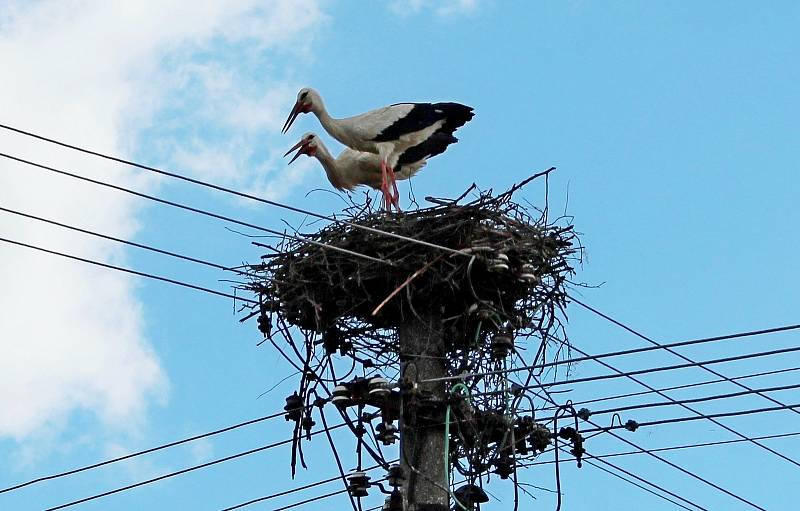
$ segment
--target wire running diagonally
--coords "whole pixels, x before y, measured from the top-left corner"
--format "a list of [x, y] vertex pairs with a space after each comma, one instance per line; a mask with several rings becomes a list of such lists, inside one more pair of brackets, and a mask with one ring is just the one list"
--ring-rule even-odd
[[[44, 511], [55, 511], [105, 497], [114, 494], [129, 490], [159, 481], [180, 475], [239, 458], [260, 452], [283, 445], [289, 444], [294, 440], [291, 438], [253, 449], [200, 464], [142, 481], [79, 499], [63, 504], [48, 508]], [[344, 422], [329, 428], [331, 430], [337, 429], [345, 426]], [[309, 434], [314, 435], [322, 434], [325, 431], [321, 429]]]
[[170, 251], [147, 245], [104, 234], [90, 230], [27, 213], [7, 208], [0, 206], [0, 211], [49, 224], [66, 229], [134, 247], [194, 263], [217, 269], [236, 273], [242, 275], [251, 275], [250, 273], [205, 260]]
[[693, 345], [730, 340], [735, 340], [755, 336], [796, 330], [800, 329], [800, 324], [792, 324], [758, 330], [718, 336], [686, 340], [667, 344], [609, 352], [594, 355], [590, 355], [535, 365], [530, 365], [477, 373], [468, 373], [424, 380], [423, 382], [449, 381], [504, 374], [543, 369], [563, 365], [567, 365], [592, 360], [635, 354], [676, 347]]
[[663, 401], [646, 403], [634, 405], [630, 405], [591, 411], [591, 416], [634, 410], [638, 410], [657, 407], [683, 405], [681, 404], [700, 403], [724, 399], [728, 399], [764, 392], [776, 392], [800, 388], [800, 383], [796, 384], [790, 384], [778, 386], [766, 387], [749, 391], [743, 391], [692, 398], [682, 399], [675, 401]]
[[[573, 406], [583, 405], [626, 398], [639, 396], [656, 393], [656, 391], [646, 390], [635, 392], [615, 395], [573, 402]], [[750, 379], [765, 376], [800, 371], [800, 367], [794, 367], [781, 369], [747, 374], [730, 378], [735, 380]], [[668, 387], [663, 387], [657, 390], [663, 392], [709, 385], [726, 382], [726, 379], [716, 379]], [[537, 410], [542, 411], [554, 410], [558, 407], [548, 406]]]
[[[244, 502], [223, 509], [220, 511], [232, 511], [246, 507], [251, 505], [294, 493], [337, 481], [342, 478], [338, 475], [319, 481], [291, 489], [271, 494]], [[374, 465], [365, 469], [362, 471], [367, 472], [380, 468], [382, 465]]]
[[352, 256], [369, 260], [383, 264], [392, 265], [391, 262], [347, 249], [326, 244], [300, 236], [275, 230], [215, 213], [140, 192], [124, 187], [73, 173], [0, 152], [0, 157], [16, 161], [37, 168], [97, 185], [113, 189], [156, 202], [210, 217], [283, 237], [283, 236], [319, 246], [328, 249], [339, 251]]
[[[613, 431], [608, 431], [609, 434], [638, 450], [699, 481], [719, 491], [753, 507], [762, 511], [766, 511], [765, 509], [701, 476], [656, 454], [651, 452], [635, 443], [619, 435]], [[554, 405], [558, 405], [552, 397], [549, 391], [545, 388], [542, 389], [547, 399]], [[590, 420], [586, 421], [597, 427], [599, 426]], [[535, 381], [540, 384], [538, 377], [534, 376]]]
[[122, 272], [156, 280], [203, 292], [244, 302], [256, 304], [260, 303], [255, 300], [250, 299], [184, 282], [166, 277], [160, 276], [102, 262], [65, 253], [18, 241], [0, 237], [0, 242], [18, 246], [49, 254], [58, 256]]
[[28, 481], [4, 488], [0, 488], [0, 494], [23, 488], [34, 484], [67, 476], [101, 467], [140, 456], [208, 437], [215, 436], [233, 430], [252, 425], [283, 416], [288, 412], [282, 411], [273, 414], [252, 419], [211, 431], [156, 446], [117, 457], [90, 464], [65, 471], [35, 478]]
[[[651, 452], [663, 452], [715, 446], [746, 442], [749, 440], [736, 438], [736, 439], [703, 442], [699, 443], [647, 449]], [[645, 453], [641, 451], [637, 450], [595, 455], [590, 455], [584, 458], [584, 461], [591, 459], [603, 459], [615, 457], [630, 456], [638, 456]], [[790, 432], [777, 434], [759, 436], [752, 438], [758, 440], [779, 439], [800, 436], [800, 432]], [[555, 460], [544, 460], [519, 465], [524, 467], [554, 464]], [[566, 463], [572, 461], [567, 459], [560, 459], [559, 463]]]
[[[571, 300], [591, 312], [607, 320], [642, 339], [656, 346], [662, 346], [660, 343], [613, 318], [590, 306], [570, 296]], [[751, 388], [730, 378], [723, 374], [701, 365], [704, 370], [731, 383], [745, 390], [752, 390]], [[668, 347], [664, 347], [668, 352], [688, 362], [693, 362], [692, 359]], [[770, 396], [757, 393], [760, 396], [778, 405], [784, 404]], [[800, 411], [795, 411], [799, 416]]]
[[[758, 441], [750, 439], [749, 437], [713, 418], [708, 419], [715, 424], [743, 439], [748, 439], [751, 443], [772, 454], [800, 468], [800, 462]], [[700, 364], [689, 358], [669, 348], [665, 348], [670, 352], [687, 361], [687, 364], [695, 364], [714, 375], [725, 379], [748, 391], [753, 391], [753, 389], [741, 383], [731, 379], [719, 372], [709, 368], [704, 364]], [[591, 311], [620, 326], [633, 333], [634, 331], [606, 315], [573, 298], [575, 302]], [[756, 392], [757, 395], [764, 397], [776, 404], [791, 410], [796, 413], [800, 413], [798, 410], [788, 407], [783, 403], [761, 392]], [[643, 381], [630, 374], [625, 377], [653, 391], [657, 390]], [[598, 363], [619, 374], [623, 374], [623, 372], [602, 360], [597, 360]], [[679, 405], [699, 416], [705, 415], [684, 403]], [[655, 392], [668, 400], [675, 402], [674, 398], [663, 392]], [[636, 335], [656, 345], [660, 344], [641, 334]], [[579, 353], [588, 356], [588, 354], [578, 348], [573, 348]]]
[[320, 214], [312, 211], [271, 200], [179, 174], [99, 152], [61, 141], [7, 125], [0, 124], [0, 128], [73, 150], [162, 175], [185, 181], [190, 183], [252, 200], [290, 211], [307, 215], [320, 219], [381, 235], [397, 238], [429, 247], [443, 250], [455, 254], [469, 255], [465, 253], [455, 249], [385, 231], [367, 226], [353, 223], [330, 216]]
[[[604, 459], [594, 456], [588, 458], [583, 460], [587, 464], [593, 466], [642, 489], [688, 511], [694, 511], [698, 509], [702, 511], [709, 511], [709, 510], [684, 498], [677, 494], [657, 484], [640, 477]], [[648, 488], [644, 485], [628, 479], [592, 461], [592, 460], [602, 463], [615, 469], [638, 481], [651, 486], [672, 497], [687, 503], [694, 508], [689, 508], [684, 504]], [[570, 453], [565, 448], [559, 447], [563, 451]], [[566, 462], [570, 460], [564, 460], [561, 462]]]
[[[678, 400], [648, 384], [634, 375], [629, 373], [625, 373], [604, 361], [600, 360], [596, 362], [613, 371], [620, 376], [624, 376], [642, 386], [658, 394], [671, 402], [675, 403], [700, 417], [706, 418], [715, 424], [743, 439], [746, 439], [755, 445], [789, 462], [800, 468], [800, 463], [793, 459], [760, 442], [751, 439], [747, 436], [715, 419], [684, 403], [677, 403]], [[573, 347], [578, 353], [587, 354], [583, 350]], [[706, 367], [695, 362], [690, 362], [696, 366]], [[794, 347], [785, 352], [794, 351], [798, 351]], [[780, 404], [785, 407], [786, 405]]]
[[[597, 362], [613, 370], [614, 374], [605, 374], [594, 376], [562, 380], [518, 387], [514, 390], [527, 390], [604, 380], [621, 378], [625, 377], [629, 378], [633, 376], [696, 367], [764, 357], [796, 352], [800, 351], [800, 346], [791, 347], [719, 358], [695, 362], [655, 367], [625, 372], [614, 368], [601, 359]], [[476, 393], [474, 395], [489, 395], [502, 394], [502, 390]], [[654, 393], [659, 393], [657, 389], [637, 381]], [[580, 353], [587, 353], [572, 345], [571, 349]]]

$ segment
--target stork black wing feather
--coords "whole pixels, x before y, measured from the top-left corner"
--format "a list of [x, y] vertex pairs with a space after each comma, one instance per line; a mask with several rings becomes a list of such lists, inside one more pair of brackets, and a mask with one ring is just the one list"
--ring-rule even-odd
[[385, 142], [399, 139], [402, 135], [422, 130], [441, 120], [445, 121], [443, 126], [437, 132], [452, 135], [454, 131], [474, 117], [473, 108], [462, 104], [447, 102], [449, 103], [413, 103], [413, 108], [403, 117], [384, 129], [372, 140], [376, 142]]
[[425, 158], [429, 158], [435, 156], [444, 152], [449, 145], [459, 140], [450, 134], [439, 131], [435, 133], [427, 140], [417, 145], [406, 150], [400, 155], [396, 166], [399, 167], [417, 162]]

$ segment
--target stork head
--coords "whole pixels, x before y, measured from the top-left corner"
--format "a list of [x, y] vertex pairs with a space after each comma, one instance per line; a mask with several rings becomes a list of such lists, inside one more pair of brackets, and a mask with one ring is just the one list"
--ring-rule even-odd
[[318, 92], [311, 88], [306, 87], [300, 90], [298, 93], [296, 102], [285, 123], [283, 128], [282, 133], [286, 133], [300, 113], [308, 113], [314, 110], [315, 107], [321, 104], [321, 98]]
[[298, 151], [289, 162], [289, 165], [296, 160], [301, 155], [315, 156], [321, 143], [318, 136], [316, 134], [309, 132], [304, 135], [297, 144], [296, 144], [285, 153], [284, 157], [296, 150]]

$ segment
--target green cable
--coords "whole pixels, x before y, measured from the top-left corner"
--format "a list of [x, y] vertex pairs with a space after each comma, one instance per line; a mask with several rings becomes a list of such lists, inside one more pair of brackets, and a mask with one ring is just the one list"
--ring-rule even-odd
[[[450, 488], [450, 471], [449, 448], [450, 441], [449, 436], [449, 432], [451, 405], [448, 403], [446, 410], [445, 423], [444, 456], [445, 478], [445, 487], [453, 500], [459, 507], [465, 511], [470, 511], [467, 507], [460, 503]], [[459, 388], [463, 389], [466, 393], [467, 397], [467, 402], [471, 404], [471, 396], [468, 387], [462, 383], [457, 383], [451, 387], [450, 392], [452, 395]]]

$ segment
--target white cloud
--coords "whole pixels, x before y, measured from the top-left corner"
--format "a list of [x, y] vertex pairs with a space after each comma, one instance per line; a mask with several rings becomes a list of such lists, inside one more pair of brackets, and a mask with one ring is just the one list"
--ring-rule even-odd
[[398, 14], [405, 15], [417, 14], [424, 10], [432, 10], [438, 15], [444, 17], [455, 15], [469, 14], [474, 13], [478, 6], [480, 0], [397, 0], [391, 4], [391, 9]]
[[[205, 106], [201, 115], [217, 119], [221, 134], [241, 145], [200, 158], [191, 165], [192, 144], [203, 145], [199, 135], [193, 135], [187, 148], [173, 142], [164, 147], [164, 157], [186, 159], [189, 169], [233, 181], [245, 186], [267, 188], [271, 183], [255, 181], [237, 152], [258, 133], [274, 131], [281, 121], [277, 112], [289, 94], [285, 76], [273, 83], [246, 83], [243, 91], [236, 80], [245, 70], [224, 70], [216, 63], [197, 63], [197, 55], [220, 44], [236, 45], [264, 58], [264, 51], [308, 53], [307, 39], [299, 37], [324, 19], [315, 2], [239, 0], [218, 1], [140, 0], [136, 2], [95, 0], [26, 2], [5, 0], [0, 6], [0, 54], [4, 78], [0, 82], [0, 121], [114, 154], [131, 156], [149, 125], [182, 98], [180, 85], [201, 76], [201, 85], [193, 92], [209, 99], [183, 98]], [[19, 439], [60, 430], [72, 411], [81, 410], [95, 414], [105, 425], [125, 430], [142, 423], [150, 402], [167, 399], [168, 379], [146, 337], [143, 308], [136, 295], [136, 282], [127, 276], [0, 243], [0, 410], [0, 435]], [[133, 198], [73, 181], [0, 159], [0, 205], [125, 238], [132, 238], [140, 227], [137, 217], [143, 204]], [[140, 189], [152, 189], [159, 185], [152, 177], [0, 130], [0, 151], [51, 164]], [[124, 264], [127, 255], [120, 247], [0, 213], [0, 236], [61, 250], [101, 261]], [[265, 142], [263, 151], [251, 155], [269, 175], [271, 154], [279, 150]], [[229, 175], [214, 174], [216, 168], [232, 170]]]

